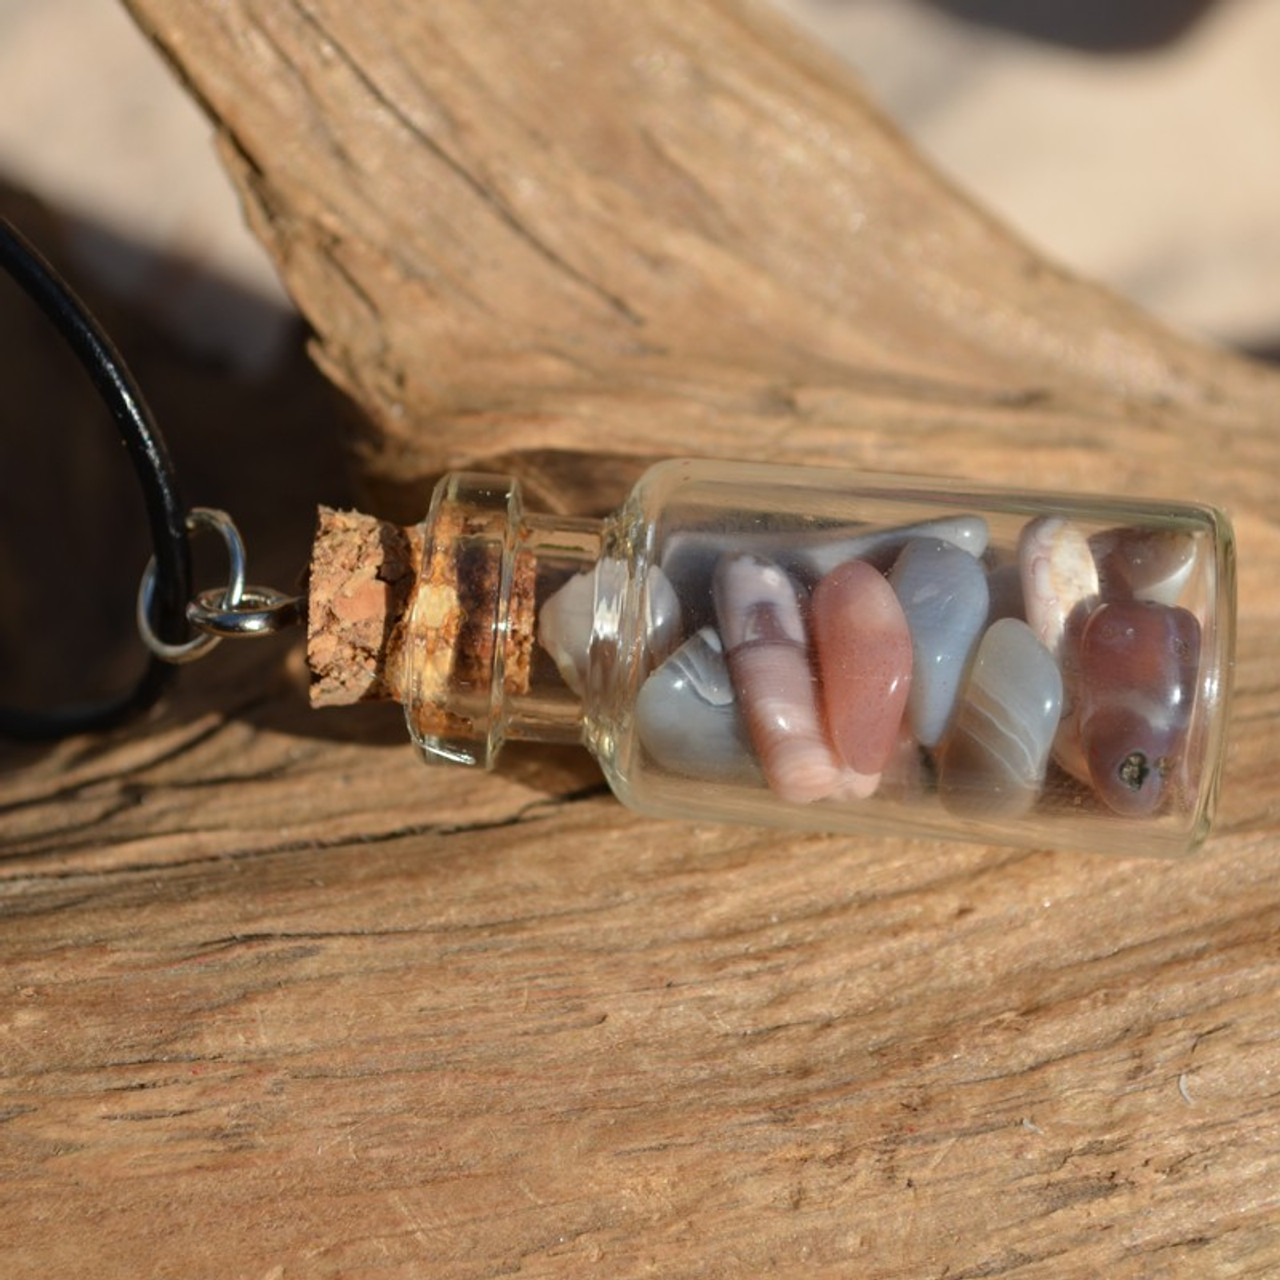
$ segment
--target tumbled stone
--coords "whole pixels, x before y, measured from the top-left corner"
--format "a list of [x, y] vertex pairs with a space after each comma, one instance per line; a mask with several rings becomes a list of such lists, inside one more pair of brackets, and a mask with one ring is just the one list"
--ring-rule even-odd
[[1103, 597], [1109, 601], [1140, 600], [1172, 606], [1177, 604], [1194, 568], [1196, 556], [1196, 540], [1191, 533], [1181, 530], [1121, 526], [1090, 536], [1089, 543], [1096, 562]]
[[853, 560], [863, 560], [882, 572], [887, 572], [907, 542], [914, 538], [931, 538], [951, 544], [976, 559], [985, 551], [989, 536], [987, 523], [981, 516], [970, 514], [953, 516], [902, 526], [872, 529], [846, 540], [812, 538], [795, 546], [779, 557], [782, 563], [803, 579], [814, 582], [843, 563]]
[[[606, 593], [624, 590], [626, 573], [621, 566], [601, 564], [571, 577], [545, 601], [538, 615], [537, 641], [554, 660], [564, 682], [580, 697], [585, 693], [590, 646], [597, 602], [603, 580]], [[679, 642], [682, 631], [682, 612], [680, 602], [669, 580], [658, 567], [650, 567], [645, 579], [646, 648], [652, 663], [660, 662]]]
[[848, 560], [864, 559], [886, 573], [903, 547], [912, 537], [931, 537], [954, 544], [976, 558], [983, 554], [988, 542], [988, 525], [980, 515], [956, 515], [904, 526], [736, 532], [728, 533], [718, 530], [689, 530], [673, 533], [663, 548], [661, 567], [686, 601], [697, 607], [697, 601], [708, 596], [716, 566], [723, 555], [752, 555], [775, 563], [801, 585], [811, 588], [829, 571]]
[[751, 555], [725, 556], [717, 570], [714, 588], [715, 610], [733, 684], [755, 753], [770, 787], [781, 799], [804, 804], [827, 797], [851, 783], [822, 731], [817, 686], [810, 663], [807, 635], [794, 583], [777, 565]]
[[731, 783], [761, 783], [761, 773], [751, 750], [747, 730], [738, 706], [719, 634], [708, 626], [691, 637], [664, 661], [643, 683], [636, 702], [636, 728], [643, 746], [659, 767], [684, 777]]
[[1101, 800], [1116, 813], [1137, 816], [1155, 813], [1167, 802], [1171, 781], [1180, 768], [1193, 712], [1198, 681], [1201, 635], [1198, 620], [1188, 610], [1153, 602], [1125, 601], [1103, 604], [1090, 617], [1082, 636], [1080, 658], [1080, 739], [1094, 789]]
[[1086, 537], [1078, 527], [1060, 517], [1045, 517], [1028, 522], [1019, 538], [1019, 561], [1026, 619], [1040, 643], [1053, 655], [1057, 656], [1069, 618], [1078, 611], [1084, 613], [1093, 607], [1099, 595], [1099, 582], [1093, 555]]
[[988, 629], [979, 645], [954, 722], [940, 749], [938, 790], [943, 803], [955, 814], [977, 817], [1017, 817], [1031, 808], [1041, 787], [1061, 708], [1062, 686], [1057, 664], [1026, 623], [1005, 618]]
[[987, 578], [979, 562], [953, 545], [939, 540], [918, 538], [909, 541], [895, 563], [889, 581], [900, 602], [910, 631], [913, 662], [907, 708], [910, 725], [917, 740], [928, 748], [936, 746], [952, 717], [962, 680], [987, 620], [989, 604]]
[[812, 626], [826, 727], [838, 756], [858, 774], [878, 775], [894, 750], [912, 681], [912, 640], [904, 611], [887, 579], [866, 562], [855, 560], [836, 567], [821, 580], [813, 594], [811, 609]]

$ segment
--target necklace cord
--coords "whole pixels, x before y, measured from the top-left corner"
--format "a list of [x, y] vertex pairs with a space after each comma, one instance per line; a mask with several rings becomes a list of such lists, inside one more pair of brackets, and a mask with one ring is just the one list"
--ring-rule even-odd
[[[25, 292], [57, 330], [88, 375], [115, 422], [134, 469], [141, 490], [154, 552], [154, 577], [150, 621], [156, 635], [167, 644], [181, 644], [188, 635], [187, 603], [191, 596], [191, 568], [186, 511], [178, 493], [175, 474], [164, 440], [124, 361], [94, 318], [45, 260], [8, 221], [0, 217], [0, 266]], [[40, 711], [0, 708], [0, 736], [30, 741], [49, 741], [74, 734], [107, 729], [151, 706], [161, 695], [173, 668], [152, 653], [141, 676], [129, 690], [103, 701]]]

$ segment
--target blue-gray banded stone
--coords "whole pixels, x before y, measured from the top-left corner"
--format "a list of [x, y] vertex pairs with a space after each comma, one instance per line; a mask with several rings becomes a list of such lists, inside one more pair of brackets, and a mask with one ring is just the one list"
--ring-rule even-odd
[[907, 704], [908, 722], [917, 741], [930, 749], [939, 743], [952, 717], [962, 681], [987, 620], [989, 597], [986, 574], [978, 561], [954, 544], [935, 538], [913, 538], [905, 545], [892, 570], [889, 581], [900, 602], [910, 630], [913, 656], [912, 681]]
[[949, 811], [971, 817], [1017, 817], [1031, 808], [1041, 787], [1062, 704], [1062, 680], [1055, 660], [1026, 623], [1006, 618], [990, 627], [981, 640], [954, 722], [940, 750], [938, 792]]
[[906, 542], [915, 537], [928, 537], [952, 543], [977, 559], [988, 545], [989, 531], [985, 518], [975, 514], [959, 514], [909, 525], [884, 527], [868, 525], [802, 530], [757, 531], [685, 530], [672, 534], [662, 552], [661, 567], [685, 602], [709, 599], [713, 578], [720, 559], [726, 554], [758, 556], [772, 561], [803, 587], [811, 588], [835, 567], [854, 559], [866, 560], [882, 572], [888, 572]]
[[684, 643], [644, 681], [636, 702], [636, 728], [643, 746], [658, 766], [680, 776], [710, 781], [764, 785], [739, 708], [718, 632], [712, 627], [705, 627]]

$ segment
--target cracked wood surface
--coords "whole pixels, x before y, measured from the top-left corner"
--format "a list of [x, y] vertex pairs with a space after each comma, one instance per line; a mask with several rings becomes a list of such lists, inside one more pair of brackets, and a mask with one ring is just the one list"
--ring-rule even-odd
[[[102, 739], [7, 753], [1, 786], [0, 1261], [5, 1275], [180, 1276], [856, 1276], [869, 1278], [1274, 1276], [1280, 1267], [1280, 1047], [1275, 1028], [1280, 888], [1277, 666], [1276, 375], [1170, 335], [1124, 304], [1045, 265], [924, 168], [836, 69], [759, 9], [722, 0], [550, 0], [422, 5], [131, 0], [130, 7], [210, 111], [248, 211], [313, 328], [315, 358], [368, 416], [358, 441], [367, 501], [389, 518], [418, 514], [424, 477], [453, 461], [502, 458], [549, 504], [598, 510], [647, 456], [675, 451], [817, 461], [1209, 500], [1230, 508], [1240, 537], [1242, 610], [1234, 730], [1219, 834], [1197, 860], [1173, 864], [899, 841], [861, 841], [639, 820], [618, 807], [580, 753], [511, 749], [499, 774], [422, 771], [386, 707], [309, 714], [297, 654], [280, 647], [217, 655], [147, 721]], [[263, 457], [292, 501], [323, 497], [321, 452], [279, 401], [233, 441]], [[305, 539], [284, 516], [264, 514], [258, 544]], [[235, 454], [220, 426], [207, 432], [208, 466]]]

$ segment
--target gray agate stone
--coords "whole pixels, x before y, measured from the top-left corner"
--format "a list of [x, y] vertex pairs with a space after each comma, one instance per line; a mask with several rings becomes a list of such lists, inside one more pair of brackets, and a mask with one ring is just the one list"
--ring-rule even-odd
[[684, 643], [644, 681], [636, 701], [636, 726], [642, 744], [658, 766], [678, 775], [710, 781], [762, 785], [762, 776], [750, 746], [747, 731], [739, 710], [719, 635], [713, 627], [705, 627]]
[[982, 639], [952, 728], [940, 751], [938, 791], [943, 802], [952, 813], [975, 817], [1018, 817], [1032, 807], [1041, 786], [1062, 708], [1062, 680], [1055, 660], [1026, 623], [1009, 618], [995, 623]]
[[851, 560], [862, 559], [886, 573], [908, 540], [922, 536], [953, 544], [977, 559], [986, 549], [989, 533], [986, 521], [978, 515], [956, 515], [910, 525], [888, 527], [854, 526], [808, 530], [747, 531], [687, 530], [672, 535], [664, 549], [661, 566], [683, 600], [692, 601], [709, 598], [717, 565], [723, 554], [746, 555], [770, 560], [801, 585], [810, 588], [833, 569]]
[[989, 534], [987, 522], [978, 515], [958, 515], [906, 526], [872, 529], [846, 539], [827, 539], [798, 546], [778, 558], [783, 565], [802, 578], [819, 579], [841, 564], [853, 559], [863, 559], [882, 571], [887, 571], [907, 542], [915, 538], [931, 538], [953, 545], [976, 559], [986, 550]]
[[989, 596], [986, 576], [978, 561], [955, 545], [935, 538], [912, 538], [896, 561], [889, 580], [906, 616], [912, 639], [913, 659], [912, 678], [907, 707], [908, 719], [916, 739], [925, 747], [936, 747], [952, 717], [962, 680], [988, 618]]

